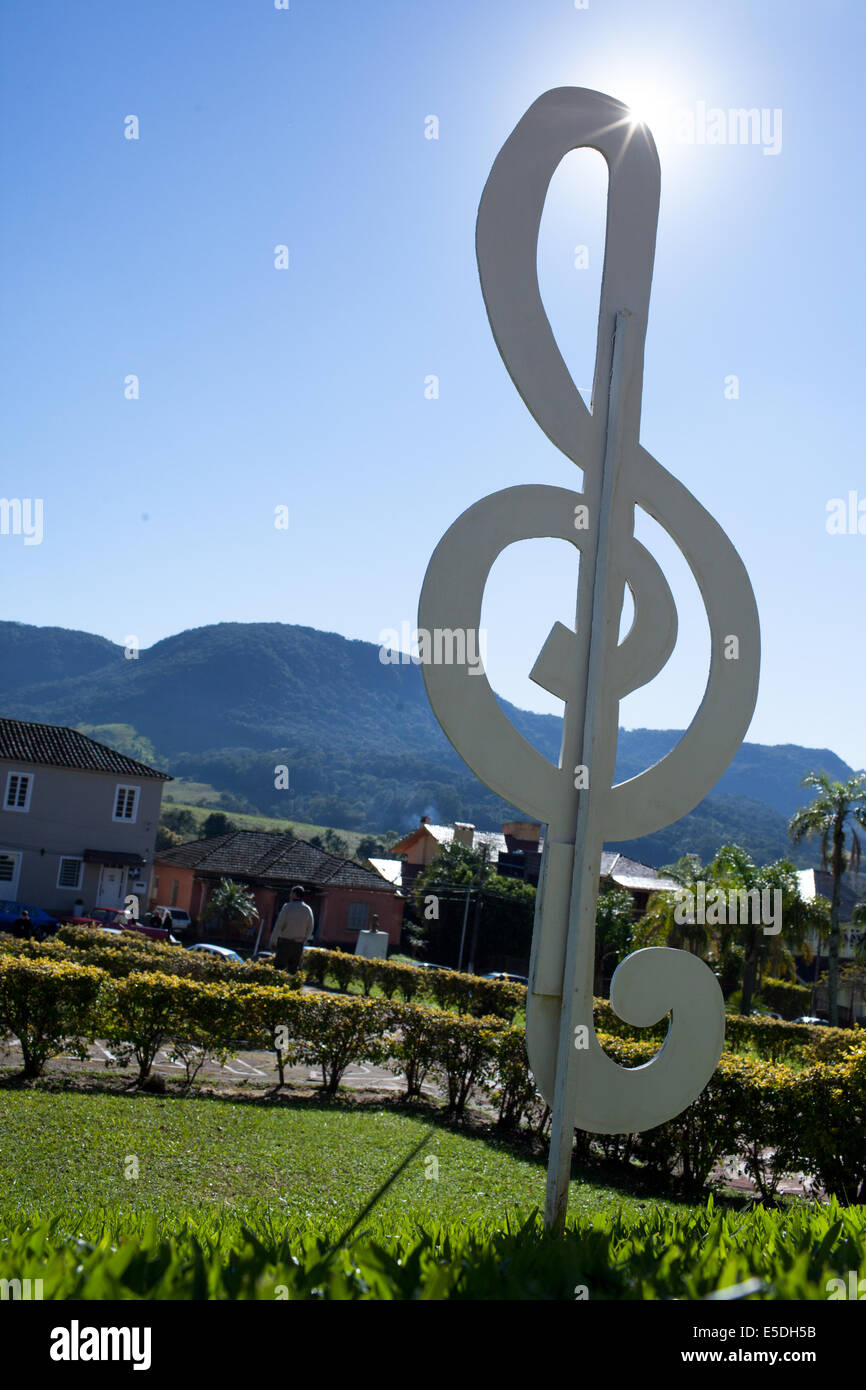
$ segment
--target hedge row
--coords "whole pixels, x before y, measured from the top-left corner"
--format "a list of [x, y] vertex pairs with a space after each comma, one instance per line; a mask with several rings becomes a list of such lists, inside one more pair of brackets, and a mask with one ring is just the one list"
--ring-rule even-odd
[[[418, 1096], [428, 1076], [437, 1078], [447, 1091], [449, 1115], [459, 1119], [474, 1088], [482, 1089], [497, 1104], [499, 1124], [513, 1129], [524, 1121], [543, 1134], [548, 1114], [529, 1074], [523, 1031], [494, 1018], [478, 1019], [418, 1005], [344, 996], [304, 995], [295, 989], [247, 984], [204, 983], [165, 973], [134, 973], [118, 979], [92, 966], [10, 954], [0, 955], [0, 1030], [19, 1037], [27, 1075], [37, 1075], [48, 1057], [72, 1050], [82, 1055], [87, 1041], [107, 1040], [118, 1062], [136, 1058], [139, 1082], [145, 1081], [161, 1047], [185, 1063], [190, 1081], [208, 1056], [223, 1060], [241, 1045], [273, 1049], [282, 1082], [286, 1065], [313, 1064], [321, 1068], [323, 1091], [332, 1096], [351, 1062], [391, 1065], [406, 1078], [406, 1096]], [[639, 1135], [592, 1136], [577, 1132], [578, 1153], [589, 1159], [591, 1142], [606, 1159], [628, 1164], [637, 1159], [650, 1173], [676, 1176], [687, 1190], [700, 1188], [722, 1157], [738, 1156], [763, 1198], [773, 1196], [784, 1173], [802, 1171], [815, 1176], [823, 1188], [848, 1203], [866, 1200], [866, 1042], [859, 1042], [835, 1063], [817, 1063], [803, 1071], [726, 1053], [703, 1093], [680, 1117]], [[653, 1056], [655, 1044], [599, 1035], [604, 1048], [622, 1066], [641, 1066]]]
[[[344, 952], [317, 949], [306, 951], [299, 981], [320, 985], [329, 977], [345, 992], [354, 981], [367, 998], [376, 984], [389, 1001], [400, 995], [405, 1003], [421, 1000], [476, 1017], [493, 1016], [511, 1023], [526, 1004], [526, 988], [519, 984], [488, 980], [454, 971], [428, 971], [404, 963], [365, 959]], [[200, 981], [273, 985], [281, 979], [271, 963], [234, 963], [130, 934], [114, 937], [89, 927], [66, 925], [51, 940], [41, 943], [21, 941], [0, 934], [0, 951], [33, 958], [63, 959], [95, 966], [118, 978], [134, 972], [165, 972]], [[767, 1018], [732, 1014], [726, 1017], [726, 1048], [733, 1052], [753, 1052], [762, 1059], [803, 1064], [840, 1059], [863, 1030], [800, 1025]], [[607, 1000], [595, 999], [595, 1024], [600, 1030], [623, 1039], [661, 1041], [668, 1030], [667, 1019], [647, 1029], [634, 1029], [617, 1017]]]
[[307, 982], [321, 985], [329, 975], [344, 992], [354, 982], [360, 984], [363, 994], [368, 997], [376, 984], [390, 1001], [399, 992], [406, 1003], [418, 996], [429, 1000], [443, 1008], [478, 1016], [490, 1015], [511, 1021], [516, 1013], [525, 1008], [526, 989], [523, 985], [493, 980], [449, 970], [425, 970], [417, 966], [385, 960], [372, 960], [342, 952], [315, 947], [304, 954], [304, 974]]
[[192, 952], [130, 932], [115, 937], [96, 928], [68, 924], [61, 927], [54, 937], [44, 941], [21, 940], [0, 934], [0, 952], [36, 959], [65, 960], [93, 965], [118, 978], [133, 972], [160, 972], [200, 981], [242, 981], [266, 984], [274, 982], [274, 967], [267, 963], [245, 962], [241, 964], [199, 952]]
[[[387, 961], [368, 960], [341, 952], [316, 949], [304, 953], [304, 975], [308, 982], [321, 985], [328, 976], [345, 992], [354, 981], [360, 984], [366, 997], [376, 983], [389, 1000], [399, 992], [407, 1003], [416, 998], [433, 1001], [441, 1007], [478, 1016], [491, 1015], [513, 1021], [515, 1015], [526, 1008], [526, 987], [519, 984], [488, 980], [454, 971], [426, 971], [413, 966]], [[726, 1045], [733, 1052], [753, 1050], [759, 1057], [775, 1062], [783, 1060], [809, 1062], [838, 1059], [862, 1036], [860, 1030], [801, 1025], [755, 1016], [728, 1015], [726, 1021]], [[595, 999], [594, 1015], [597, 1028], [615, 1036], [636, 1041], [647, 1040], [661, 1042], [668, 1031], [667, 1019], [647, 1029], [633, 1029], [616, 1015], [608, 1000]]]

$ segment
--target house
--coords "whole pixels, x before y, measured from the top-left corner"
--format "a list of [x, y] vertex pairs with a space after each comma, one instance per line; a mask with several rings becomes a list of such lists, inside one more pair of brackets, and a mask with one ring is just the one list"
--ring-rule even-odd
[[122, 908], [129, 893], [147, 900], [163, 787], [170, 777], [71, 728], [0, 717], [0, 899], [36, 905], [54, 916], [73, 916], [97, 907]]
[[[456, 822], [453, 827], [433, 825], [428, 816], [422, 816], [418, 827], [392, 847], [392, 854], [406, 854], [406, 860], [376, 860], [376, 868], [402, 887], [404, 892], [411, 891], [419, 874], [441, 854], [443, 848], [456, 843], [475, 850], [486, 849], [488, 869], [507, 877], [517, 877], [537, 887], [540, 871], [543, 843], [540, 824], [532, 822], [507, 822], [501, 832], [478, 832], [472, 824]], [[636, 917], [644, 913], [650, 893], [676, 890], [675, 881], [660, 876], [657, 870], [615, 851], [604, 851], [601, 859], [599, 891], [615, 886], [626, 888], [634, 897]]]
[[294, 885], [302, 886], [315, 918], [315, 943], [322, 946], [354, 950], [359, 931], [370, 926], [376, 913], [380, 930], [387, 932], [391, 949], [399, 945], [403, 919], [403, 896], [395, 885], [377, 872], [320, 849], [291, 834], [260, 831], [239, 831], [181, 845], [157, 853], [151, 903], [184, 908], [198, 924], [198, 935], [209, 940], [242, 940], [254, 945], [259, 933], [259, 925], [221, 934], [201, 918], [211, 892], [223, 877], [247, 886], [261, 918], [261, 941], [267, 942], [273, 922]]
[[[375, 861], [378, 871], [403, 888], [404, 893], [413, 893], [418, 876], [452, 844], [484, 852], [488, 871], [521, 880], [537, 889], [543, 852], [540, 823], [517, 821], [505, 823], [501, 832], [478, 832], [472, 824], [458, 822], [452, 827], [436, 825], [425, 815], [417, 827], [392, 847], [392, 854], [405, 854], [405, 861], [393, 859]], [[479, 917], [474, 908], [469, 926], [470, 890], [465, 891], [464, 922], [457, 922], [452, 912], [425, 925], [427, 947], [436, 963], [454, 966], [466, 959], [463, 948], [467, 940], [472, 941], [471, 956], [480, 970], [502, 970], [520, 974], [528, 973], [531, 931], [528, 925], [506, 924], [503, 914], [490, 903]], [[644, 913], [650, 893], [676, 890], [677, 883], [659, 875], [655, 869], [615, 851], [603, 851], [600, 869], [599, 892], [615, 886], [626, 889], [631, 894], [635, 919]]]
[[[860, 894], [847, 874], [840, 884], [840, 929], [841, 937], [839, 959], [842, 965], [853, 962], [861, 945], [866, 941], [866, 928], [853, 923], [854, 910], [860, 900]], [[797, 974], [801, 982], [814, 984], [827, 969], [829, 960], [827, 938], [822, 942], [815, 931], [809, 934], [809, 942], [815, 958], [807, 963], [800, 957], [796, 958]], [[818, 869], [798, 871], [800, 895], [807, 902], [819, 896], [831, 902], [833, 893], [833, 878], [830, 872]], [[814, 1005], [826, 1009], [826, 1003]]]
[[[421, 819], [417, 828], [392, 847], [391, 854], [404, 854], [406, 858], [402, 865], [401, 883], [404, 891], [412, 890], [416, 877], [448, 846], [455, 842], [475, 851], [486, 847], [488, 867], [503, 875], [523, 878], [532, 884], [537, 885], [541, 859], [541, 827], [539, 823], [511, 822], [504, 824], [502, 833], [477, 831], [473, 824], [457, 822], [453, 827], [432, 824], [430, 817], [425, 815]], [[401, 861], [382, 861], [389, 863]]]

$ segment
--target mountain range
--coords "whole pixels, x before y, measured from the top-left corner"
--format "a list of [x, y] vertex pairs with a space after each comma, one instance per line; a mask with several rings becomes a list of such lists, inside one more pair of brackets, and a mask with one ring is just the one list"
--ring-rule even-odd
[[[179, 796], [184, 783], [204, 783], [220, 792], [223, 808], [371, 832], [406, 831], [425, 813], [437, 822], [470, 821], [482, 830], [523, 815], [487, 790], [466, 767], [442, 733], [429, 706], [420, 668], [415, 664], [383, 664], [377, 645], [302, 626], [276, 623], [222, 623], [184, 631], [137, 652], [82, 631], [2, 621], [0, 625], [0, 710], [5, 716], [77, 727], [184, 780], [167, 794]], [[715, 789], [692, 813], [654, 836], [611, 846], [658, 867], [692, 851], [706, 861], [725, 841], [743, 844], [761, 863], [787, 855], [803, 866], [817, 862], [816, 846], [792, 849], [786, 830], [788, 818], [809, 796], [799, 783], [806, 772], [823, 770], [841, 781], [854, 771], [830, 749], [745, 743]], [[681, 730], [620, 730], [616, 780], [632, 776], [660, 759], [679, 740]], [[560, 717], [524, 711], [500, 699], [502, 709], [526, 739], [556, 763], [562, 730]]]

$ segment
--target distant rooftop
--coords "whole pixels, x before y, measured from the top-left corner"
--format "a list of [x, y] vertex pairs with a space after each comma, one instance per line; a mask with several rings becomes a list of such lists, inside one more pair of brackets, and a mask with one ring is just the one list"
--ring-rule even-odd
[[154, 862], [193, 869], [199, 873], [216, 876], [266, 880], [276, 883], [325, 885], [359, 888], [371, 891], [393, 891], [393, 885], [380, 874], [339, 856], [331, 854], [289, 834], [239, 830], [223, 835], [186, 843], [156, 853]]

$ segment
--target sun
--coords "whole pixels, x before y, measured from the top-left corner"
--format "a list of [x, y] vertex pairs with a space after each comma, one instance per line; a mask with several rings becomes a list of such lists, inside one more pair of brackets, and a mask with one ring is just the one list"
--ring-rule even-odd
[[670, 126], [675, 105], [674, 94], [669, 90], [638, 85], [628, 89], [620, 95], [629, 107], [629, 122], [635, 129], [642, 126], [648, 129], [657, 143], [663, 139]]

